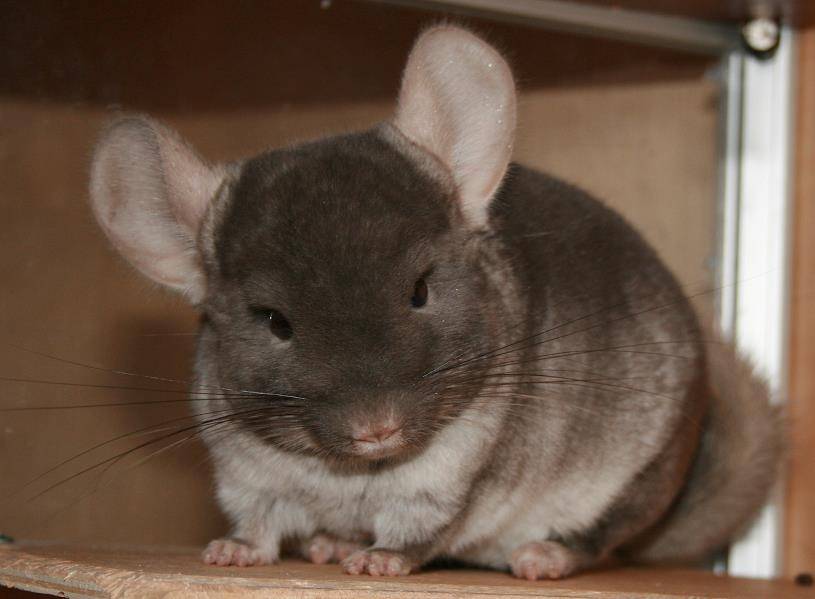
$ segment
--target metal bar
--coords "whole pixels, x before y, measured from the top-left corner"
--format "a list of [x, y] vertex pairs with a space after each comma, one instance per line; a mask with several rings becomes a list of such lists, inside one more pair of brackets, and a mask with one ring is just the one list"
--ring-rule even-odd
[[[783, 402], [786, 394], [787, 372], [787, 356], [789, 252], [790, 171], [792, 158], [792, 108], [794, 84], [794, 33], [786, 27], [782, 32], [780, 45], [772, 59], [760, 59], [744, 56], [742, 88], [741, 142], [738, 173], [739, 203], [735, 255], [739, 257], [735, 269], [738, 286], [735, 296], [734, 337], [737, 347], [753, 360], [773, 388], [775, 401]], [[772, 577], [780, 573], [782, 515], [780, 501], [776, 500], [767, 507], [748, 534], [731, 548], [728, 566], [730, 574], [757, 577]]]
[[720, 169], [721, 176], [719, 214], [719, 258], [717, 262], [717, 280], [720, 290], [718, 297], [718, 325], [725, 339], [732, 339], [735, 334], [736, 299], [738, 295], [738, 238], [739, 206], [741, 175], [742, 111], [743, 92], [742, 85], [744, 74], [744, 56], [742, 52], [732, 51], [722, 59], [723, 80], [725, 84], [721, 111], [722, 133], [722, 151]]
[[376, 0], [386, 3], [448, 11], [475, 16], [483, 16], [563, 31], [587, 34], [626, 41], [673, 48], [710, 54], [720, 54], [741, 46], [741, 39], [738, 27], [727, 24], [633, 10], [601, 7], [558, 0]]

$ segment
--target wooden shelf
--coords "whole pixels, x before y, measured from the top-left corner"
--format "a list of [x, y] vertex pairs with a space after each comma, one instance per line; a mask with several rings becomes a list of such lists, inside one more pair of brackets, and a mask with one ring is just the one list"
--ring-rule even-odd
[[255, 598], [368, 598], [413, 599], [477, 597], [481, 599], [500, 598], [544, 597], [601, 599], [615, 597], [660, 599], [664, 598], [691, 597], [762, 599], [812, 597], [812, 591], [785, 581], [761, 581], [723, 577], [700, 571], [660, 569], [620, 569], [588, 573], [563, 581], [522, 582], [502, 573], [464, 569], [431, 571], [403, 578], [354, 577], [342, 574], [337, 565], [317, 566], [292, 559], [275, 566], [248, 568], [218, 568], [201, 564], [197, 549], [95, 547], [29, 543], [0, 545], [0, 585], [41, 593], [78, 598], [130, 597], [140, 599], [198, 597], [212, 599], [228, 597]]

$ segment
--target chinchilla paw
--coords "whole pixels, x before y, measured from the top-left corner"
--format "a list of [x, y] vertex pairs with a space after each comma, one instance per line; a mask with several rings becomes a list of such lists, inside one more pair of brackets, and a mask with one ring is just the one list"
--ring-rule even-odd
[[559, 579], [570, 575], [579, 568], [581, 560], [578, 554], [562, 544], [552, 541], [527, 543], [517, 548], [512, 554], [510, 561], [510, 567], [513, 574], [517, 577], [529, 580], [548, 579]]
[[322, 534], [317, 534], [304, 542], [302, 546], [302, 553], [304, 557], [313, 563], [318, 564], [335, 563], [343, 561], [354, 552], [362, 550], [364, 546], [362, 543], [348, 541], [344, 541], [330, 535]]
[[222, 566], [237, 566], [241, 567], [271, 564], [277, 560], [277, 556], [260, 550], [251, 544], [240, 540], [228, 539], [217, 539], [210, 542], [202, 554], [202, 560], [207, 564]]
[[349, 574], [368, 574], [372, 576], [401, 576], [409, 574], [416, 569], [417, 565], [405, 555], [393, 551], [374, 549], [368, 549], [355, 552], [342, 561], [343, 570]]

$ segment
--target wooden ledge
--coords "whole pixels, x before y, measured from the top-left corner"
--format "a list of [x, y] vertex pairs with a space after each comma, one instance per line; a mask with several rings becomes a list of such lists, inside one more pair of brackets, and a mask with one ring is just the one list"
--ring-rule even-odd
[[700, 571], [660, 569], [622, 569], [586, 573], [564, 581], [543, 581], [532, 583], [515, 579], [506, 574], [475, 570], [436, 570], [402, 578], [355, 577], [342, 574], [336, 565], [318, 566], [291, 559], [275, 566], [247, 568], [219, 568], [201, 564], [197, 549], [95, 547], [33, 543], [0, 545], [0, 585], [55, 595], [79, 598], [117, 597], [142, 599], [194, 597], [212, 599], [231, 597], [252, 598], [360, 598], [415, 599], [476, 597], [480, 599], [544, 597], [605, 599], [611, 597], [644, 598], [654, 599], [688, 597], [761, 599], [811, 597], [813, 592], [786, 581], [762, 581], [723, 577]]

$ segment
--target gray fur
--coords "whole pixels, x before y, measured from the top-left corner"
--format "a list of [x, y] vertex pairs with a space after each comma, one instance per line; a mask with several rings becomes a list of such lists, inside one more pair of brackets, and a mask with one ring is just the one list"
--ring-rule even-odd
[[[700, 559], [726, 544], [759, 507], [777, 471], [780, 428], [769, 414], [766, 387], [751, 374], [729, 382], [720, 373], [747, 368], [731, 351], [728, 364], [708, 357], [695, 315], [677, 283], [655, 253], [621, 217], [581, 190], [514, 163], [503, 173], [508, 145], [473, 152], [466, 136], [478, 122], [478, 107], [468, 105], [466, 127], [455, 123], [455, 110], [440, 111], [435, 121], [453, 120], [446, 131], [427, 130], [417, 109], [437, 103], [451, 110], [478, 80], [466, 69], [493, 69], [498, 54], [469, 33], [448, 26], [425, 34], [408, 68], [454, 68], [455, 89], [444, 89], [449, 76], [408, 77], [397, 124], [269, 152], [233, 165], [210, 170], [206, 186], [179, 186], [173, 201], [201, 206], [196, 260], [179, 279], [205, 281], [195, 300], [206, 315], [199, 338], [194, 395], [218, 398], [196, 403], [202, 433], [214, 460], [219, 503], [235, 525], [231, 539], [213, 542], [204, 555], [209, 563], [246, 565], [277, 560], [283, 546], [307, 547], [317, 538], [321, 556], [337, 555], [329, 539], [370, 546], [343, 558], [349, 573], [405, 574], [436, 558], [450, 557], [532, 578], [564, 576], [619, 553], [650, 560]], [[362, 454], [354, 431], [384, 422], [399, 423], [396, 442]], [[509, 70], [500, 70], [483, 93], [514, 125], [514, 90], [505, 88]], [[206, 168], [181, 142], [144, 118], [136, 128], [152, 144], [173, 139], [173, 150], [197, 172]], [[458, 191], [477, 158], [499, 171], [478, 174], [485, 182], [467, 187], [466, 203]], [[477, 48], [457, 67], [432, 55], [452, 37], [457, 52]], [[97, 156], [115, 156], [117, 168], [126, 162], [115, 126]], [[285, 316], [294, 332], [291, 339], [278, 338], [268, 328], [271, 309]], [[418, 279], [426, 279], [430, 294], [426, 306], [410, 307]], [[116, 178], [101, 167], [106, 185], [96, 185], [95, 205], [105, 215], [105, 191]], [[471, 142], [497, 131], [511, 141], [502, 120], [489, 122]], [[500, 189], [492, 192], [494, 173], [504, 176]], [[161, 227], [175, 226], [165, 209]], [[145, 261], [122, 250], [136, 265]]]

